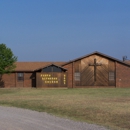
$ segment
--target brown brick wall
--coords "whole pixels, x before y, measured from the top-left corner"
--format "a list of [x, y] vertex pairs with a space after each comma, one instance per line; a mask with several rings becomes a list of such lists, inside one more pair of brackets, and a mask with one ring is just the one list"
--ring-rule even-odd
[[32, 87], [32, 73], [24, 73], [24, 81], [17, 81], [17, 73], [10, 73], [12, 74], [7, 75], [9, 74], [4, 74], [2, 80], [3, 78], [3, 87], [1, 84], [0, 87], [8, 88], [10, 88], [13, 87], [11, 88], [18, 87]]
[[[1, 87], [9, 88], [18, 87], [32, 87], [32, 77], [36, 77], [31, 75], [33, 74], [30, 72], [31, 73], [27, 72], [29, 73], [24, 73], [24, 81], [22, 85], [22, 82], [18, 82], [17, 80], [17, 76], [16, 74], [18, 73], [12, 73], [8, 75], [8, 74], [3, 75], [3, 87], [1, 83], [0, 86]], [[116, 61], [116, 86], [117, 88], [122, 87], [130, 87], [130, 67], [124, 65], [120, 63], [117, 63]], [[64, 66], [62, 66], [68, 70], [67, 73], [67, 87], [70, 88], [76, 87], [74, 83], [74, 68], [73, 70], [74, 63], [69, 63], [71, 64], [68, 64]], [[90, 86], [85, 86], [88, 87]], [[114, 87], [113, 85], [112, 87]]]
[[[117, 88], [122, 87], [130, 87], [130, 67], [124, 65], [116, 62], [116, 66], [115, 64], [116, 68], [116, 85]], [[73, 76], [74, 72], [74, 67], [73, 69], [74, 63], [71, 63], [64, 66], [64, 69], [65, 67], [68, 71], [68, 88], [71, 88], [76, 87], [74, 83], [74, 74]], [[85, 86], [84, 87], [88, 88], [91, 86]], [[116, 86], [109, 86], [110, 87], [112, 87], [112, 88]], [[108, 86], [103, 86], [104, 87], [108, 87]], [[101, 86], [97, 86], [97, 87], [101, 87]], [[82, 85], [81, 87], [83, 87]]]
[[32, 73], [24, 73], [24, 87], [32, 87], [32, 77], [31, 79]]
[[116, 63], [116, 87], [119, 87], [117, 88], [122, 87], [130, 87], [130, 67], [128, 67], [119, 63]]
[[69, 63], [71, 64], [68, 64], [64, 66], [62, 66], [68, 70], [67, 73], [67, 82], [68, 86], [67, 84], [68, 88], [72, 88], [74, 86], [73, 83], [73, 68], [72, 70], [73, 66], [72, 68], [73, 64], [74, 63]]
[[[2, 78], [3, 81], [3, 87], [8, 88], [14, 88], [16, 84], [15, 79], [15, 73], [10, 73], [12, 74], [4, 74]], [[1, 88], [2, 86], [2, 85], [0, 86]]]

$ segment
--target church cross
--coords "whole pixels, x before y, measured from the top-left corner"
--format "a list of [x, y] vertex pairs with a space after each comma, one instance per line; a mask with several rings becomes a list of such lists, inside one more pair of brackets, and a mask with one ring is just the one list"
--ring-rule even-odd
[[96, 74], [97, 66], [101, 66], [102, 64], [97, 63], [95, 58], [94, 60], [94, 64], [89, 64], [89, 66], [94, 66], [94, 81], [96, 81]]

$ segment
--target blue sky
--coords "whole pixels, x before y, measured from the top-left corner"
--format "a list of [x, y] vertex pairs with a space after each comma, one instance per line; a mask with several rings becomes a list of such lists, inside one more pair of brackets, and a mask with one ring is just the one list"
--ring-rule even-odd
[[74, 59], [96, 51], [103, 53], [121, 60], [122, 56], [126, 55], [130, 60], [130, 0], [1, 0], [0, 3], [0, 43], [4, 43], [11, 48], [14, 54], [18, 57], [18, 61], [66, 61]]

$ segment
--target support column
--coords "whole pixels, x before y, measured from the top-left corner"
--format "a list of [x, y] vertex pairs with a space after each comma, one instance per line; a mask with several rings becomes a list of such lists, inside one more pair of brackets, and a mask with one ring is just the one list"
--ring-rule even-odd
[[72, 87], [73, 89], [75, 85], [74, 78], [74, 62], [72, 62]]

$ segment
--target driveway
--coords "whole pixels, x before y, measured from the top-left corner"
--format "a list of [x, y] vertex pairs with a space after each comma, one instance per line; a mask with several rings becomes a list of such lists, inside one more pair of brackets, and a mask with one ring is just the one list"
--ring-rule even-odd
[[38, 112], [24, 109], [18, 108], [8, 107], [4, 107], [0, 106], [0, 130], [108, 130], [105, 128], [97, 125], [84, 123], [72, 121], [73, 120], [65, 119], [53, 116], [44, 112]]

